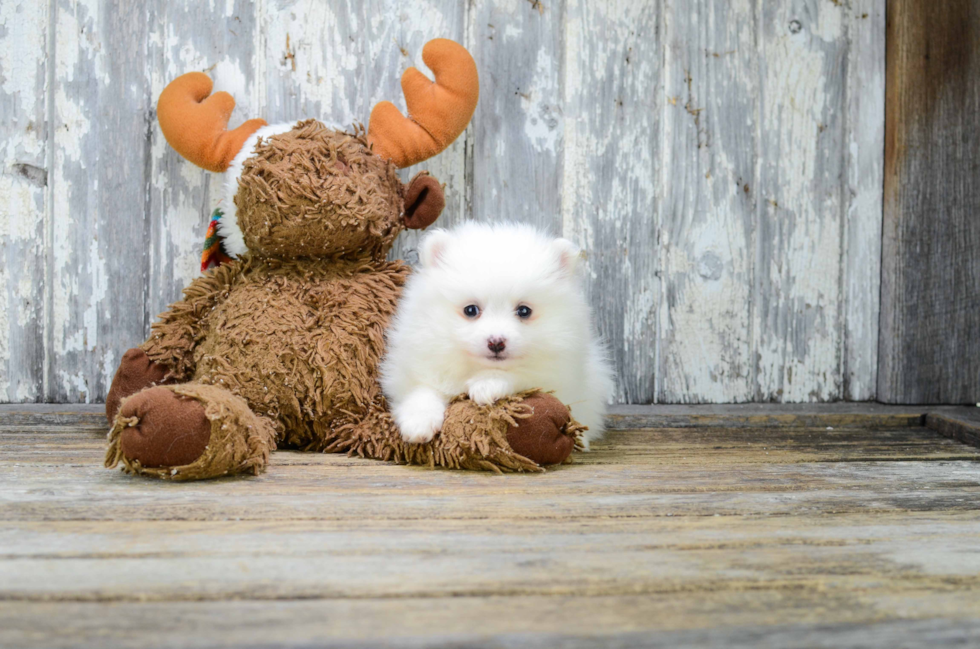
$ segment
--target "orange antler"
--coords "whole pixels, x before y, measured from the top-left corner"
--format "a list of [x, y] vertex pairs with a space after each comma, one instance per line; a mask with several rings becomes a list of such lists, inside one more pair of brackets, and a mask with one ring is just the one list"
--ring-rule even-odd
[[408, 119], [390, 102], [384, 101], [377, 104], [372, 111], [369, 124], [368, 137], [376, 153], [391, 160], [400, 168], [415, 164], [433, 156], [447, 148], [465, 129], [475, 109], [479, 93], [478, 75], [475, 63], [466, 49], [451, 40], [435, 38], [423, 47], [423, 61], [433, 72], [436, 79], [434, 83], [413, 67], [404, 72], [401, 82], [409, 113]]
[[203, 168], [215, 172], [222, 172], [226, 170], [245, 142], [253, 133], [266, 124], [264, 119], [251, 119], [232, 131], [226, 130], [228, 121], [235, 106], [235, 101], [227, 92], [220, 92], [210, 95], [213, 85], [211, 80], [205, 73], [191, 72], [178, 77], [163, 90], [158, 101], [157, 114], [161, 129], [169, 144], [186, 159]]

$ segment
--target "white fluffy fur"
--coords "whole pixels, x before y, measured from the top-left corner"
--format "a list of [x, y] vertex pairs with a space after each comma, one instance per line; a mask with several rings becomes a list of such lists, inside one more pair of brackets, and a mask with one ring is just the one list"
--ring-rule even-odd
[[[421, 268], [409, 278], [387, 338], [387, 353], [382, 364], [382, 385], [404, 439], [411, 442], [427, 442], [440, 430], [449, 398], [465, 392], [478, 403], [490, 403], [506, 395], [535, 387], [554, 391], [557, 398], [571, 407], [574, 418], [587, 426], [586, 445], [603, 434], [605, 407], [613, 389], [612, 371], [591, 324], [590, 312], [576, 268], [580, 253], [570, 241], [548, 237], [529, 226], [511, 224], [489, 225], [470, 223], [453, 231], [435, 230], [422, 239], [420, 252]], [[487, 344], [490, 338], [505, 338], [504, 360], [495, 359]], [[467, 318], [462, 310], [473, 303], [482, 310], [477, 318]], [[522, 320], [515, 311], [520, 304], [532, 308], [531, 317]]]
[[[267, 138], [287, 132], [293, 129], [298, 122], [291, 122], [266, 125], [260, 128], [248, 138], [223, 175], [223, 188], [221, 205], [224, 215], [218, 223], [218, 233], [223, 239], [223, 247], [226, 253], [233, 257], [239, 257], [248, 251], [240, 225], [237, 218], [237, 208], [233, 199], [238, 191], [240, 178], [246, 160], [253, 155], [261, 138]], [[344, 130], [339, 127], [331, 126], [339, 130]]]

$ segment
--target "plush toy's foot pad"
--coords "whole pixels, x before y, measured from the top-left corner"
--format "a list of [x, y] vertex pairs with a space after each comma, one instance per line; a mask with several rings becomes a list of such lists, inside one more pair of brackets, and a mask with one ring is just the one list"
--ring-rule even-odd
[[176, 480], [192, 480], [244, 473], [258, 474], [267, 466], [269, 454], [276, 447], [276, 431], [272, 422], [253, 413], [243, 399], [220, 387], [196, 384], [182, 384], [151, 387], [124, 400], [110, 432], [105, 464], [109, 469], [121, 462], [126, 472]]
[[126, 459], [147, 468], [173, 467], [191, 464], [201, 456], [208, 444], [211, 433], [211, 424], [206, 415], [203, 404], [191, 398], [182, 397], [163, 387], [155, 387], [143, 391], [126, 400], [119, 412], [121, 418], [132, 422], [122, 430], [119, 440], [121, 451]]
[[153, 362], [141, 348], [134, 348], [126, 351], [114, 376], [106, 400], [106, 413], [110, 425], [114, 420], [119, 410], [119, 406], [125, 398], [135, 394], [148, 387], [173, 382], [165, 379], [169, 369], [165, 365]]
[[562, 463], [569, 457], [575, 447], [576, 439], [570, 426], [572, 422], [569, 409], [553, 395], [538, 392], [526, 397], [523, 403], [531, 409], [530, 417], [516, 419], [516, 424], [509, 425], [506, 433], [508, 442], [514, 451], [542, 466]]

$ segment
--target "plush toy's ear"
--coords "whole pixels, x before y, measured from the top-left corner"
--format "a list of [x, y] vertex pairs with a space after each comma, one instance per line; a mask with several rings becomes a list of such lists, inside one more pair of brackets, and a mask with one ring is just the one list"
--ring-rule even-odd
[[426, 172], [420, 172], [410, 181], [405, 195], [404, 224], [407, 229], [421, 229], [430, 225], [438, 218], [445, 206], [444, 192], [440, 183]]
[[552, 246], [556, 256], [559, 272], [564, 277], [570, 277], [574, 274], [581, 256], [581, 251], [575, 244], [568, 240], [563, 238], [559, 238], [554, 241]]
[[420, 243], [419, 253], [420, 263], [423, 268], [432, 268], [438, 265], [452, 239], [452, 234], [445, 230], [441, 229], [436, 229], [427, 234]]

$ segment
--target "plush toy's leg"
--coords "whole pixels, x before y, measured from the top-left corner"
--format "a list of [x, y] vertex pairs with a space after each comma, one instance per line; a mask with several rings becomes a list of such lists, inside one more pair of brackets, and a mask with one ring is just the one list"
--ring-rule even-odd
[[106, 414], [110, 424], [114, 421], [122, 400], [150, 386], [173, 383], [173, 379], [167, 379], [169, 368], [162, 364], [151, 361], [145, 352], [139, 348], [134, 348], [125, 352], [111, 384], [106, 400]]
[[530, 408], [529, 416], [516, 419], [515, 423], [509, 424], [506, 434], [507, 441], [513, 450], [542, 466], [560, 464], [566, 461], [576, 446], [578, 434], [582, 429], [571, 417], [570, 409], [555, 397], [549, 394], [537, 392], [524, 398], [523, 404]]
[[454, 398], [447, 409], [442, 430], [434, 441], [438, 446], [463, 454], [465, 459], [458, 465], [462, 468], [476, 468], [500, 471], [542, 471], [542, 466], [564, 463], [575, 447], [582, 427], [572, 419], [568, 408], [552, 395], [534, 391], [529, 391], [502, 399], [489, 406], [478, 405], [463, 394]]
[[541, 467], [532, 460], [513, 450], [507, 440], [508, 428], [522, 418], [530, 419], [533, 415], [530, 407], [524, 404], [524, 395], [506, 399], [489, 406], [479, 406], [463, 395], [453, 400], [448, 407], [442, 431], [432, 441], [425, 443], [409, 443], [405, 441], [378, 393], [365, 416], [344, 423], [330, 422], [330, 426], [314, 424], [321, 442], [308, 449], [329, 452], [344, 452], [362, 457], [408, 464], [502, 472], [511, 471], [542, 471]]
[[110, 469], [121, 462], [127, 472], [177, 480], [201, 479], [243, 473], [259, 474], [265, 468], [270, 451], [275, 449], [275, 428], [271, 421], [253, 413], [244, 400], [224, 389], [214, 386], [189, 383], [185, 384], [151, 387], [123, 400], [110, 432], [105, 465]]
[[530, 391], [500, 400], [489, 406], [480, 406], [463, 394], [452, 400], [448, 407], [441, 432], [430, 442], [422, 444], [404, 442], [390, 415], [379, 400], [364, 419], [320, 431], [324, 444], [315, 448], [329, 452], [347, 452], [354, 455], [402, 463], [501, 472], [528, 471], [543, 471], [542, 466], [565, 462], [576, 445], [582, 427], [570, 417], [568, 408], [551, 395]]

